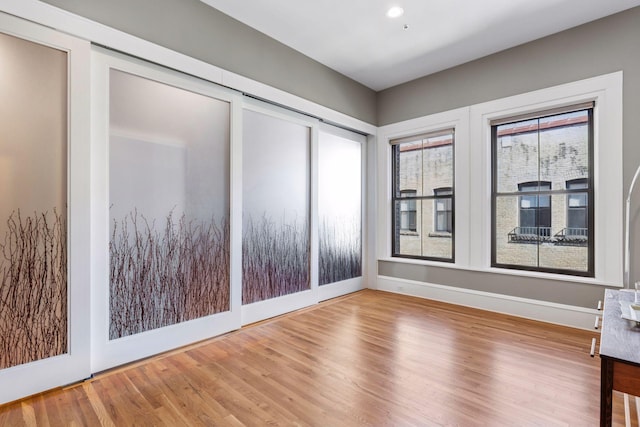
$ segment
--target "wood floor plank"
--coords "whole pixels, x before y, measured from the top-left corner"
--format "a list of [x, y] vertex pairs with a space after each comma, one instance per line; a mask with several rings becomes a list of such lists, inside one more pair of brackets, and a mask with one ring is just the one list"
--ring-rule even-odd
[[[590, 342], [595, 333], [407, 296], [367, 290], [247, 327], [241, 330], [102, 374], [75, 387], [57, 390], [0, 407], [0, 425], [20, 426], [119, 425], [320, 426], [598, 426], [600, 359], [589, 357]], [[614, 393], [614, 426], [624, 426], [623, 394]], [[631, 410], [636, 410], [636, 400], [630, 400]]]
[[100, 425], [104, 427], [115, 427], [115, 425], [111, 419], [104, 406], [102, 401], [97, 394], [94, 388], [89, 384], [85, 384], [81, 387], [87, 396], [92, 409], [97, 418]]

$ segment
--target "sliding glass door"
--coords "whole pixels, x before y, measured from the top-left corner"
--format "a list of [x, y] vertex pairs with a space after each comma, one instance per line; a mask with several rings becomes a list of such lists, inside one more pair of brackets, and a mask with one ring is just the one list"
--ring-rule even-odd
[[243, 207], [242, 300], [244, 306], [242, 323], [249, 323], [311, 304], [316, 300], [312, 290], [311, 259], [311, 156], [315, 122], [261, 103], [252, 102], [245, 106], [243, 114], [243, 191], [242, 195]]
[[88, 208], [86, 188], [80, 182], [70, 182], [70, 176], [87, 181], [88, 141], [87, 113], [88, 109], [88, 44], [0, 13], [0, 57], [1, 68], [0, 75], [0, 385], [0, 404], [56, 386], [85, 378], [90, 375], [88, 359], [89, 344], [88, 313], [88, 244], [79, 237], [88, 234]]
[[215, 335], [239, 327], [239, 316], [232, 312], [230, 258], [230, 149], [232, 95], [192, 78], [147, 64], [111, 56], [96, 54], [100, 62], [99, 73], [102, 79], [108, 120], [102, 146], [107, 159], [108, 215], [108, 280], [95, 304], [100, 321], [97, 332], [104, 350], [95, 352], [94, 365], [102, 369]]
[[362, 246], [363, 167], [363, 148], [366, 141], [364, 136], [332, 126], [323, 124], [319, 133], [318, 166], [319, 272], [320, 300], [330, 298], [363, 288], [362, 274], [363, 268]]

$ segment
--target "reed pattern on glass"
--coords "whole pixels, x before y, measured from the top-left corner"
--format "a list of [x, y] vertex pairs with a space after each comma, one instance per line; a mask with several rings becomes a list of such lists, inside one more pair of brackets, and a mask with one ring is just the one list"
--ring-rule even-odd
[[184, 214], [176, 222], [172, 212], [168, 214], [160, 229], [135, 210], [119, 221], [113, 220], [110, 244], [110, 340], [186, 321], [229, 310], [230, 303], [229, 258], [229, 225], [227, 219], [204, 221], [188, 220]]
[[66, 218], [54, 208], [51, 212], [35, 212], [30, 216], [23, 216], [19, 210], [13, 211], [6, 221], [6, 231], [4, 237], [0, 242], [0, 369], [6, 368], [66, 353], [68, 344], [67, 333], [67, 241]]
[[310, 289], [309, 274], [309, 236], [308, 225], [306, 221], [285, 221], [284, 217], [279, 223], [273, 220], [265, 214], [257, 219], [250, 216], [244, 219], [243, 246], [243, 286], [242, 303], [247, 304]]

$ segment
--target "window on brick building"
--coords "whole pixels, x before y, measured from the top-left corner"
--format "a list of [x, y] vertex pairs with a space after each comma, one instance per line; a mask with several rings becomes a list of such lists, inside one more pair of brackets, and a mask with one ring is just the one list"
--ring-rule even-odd
[[[574, 236], [580, 236], [587, 237], [588, 223], [588, 193], [584, 192], [572, 192], [567, 195], [567, 234]], [[566, 181], [566, 186], [567, 190], [584, 190], [588, 189], [588, 180], [584, 178]]]
[[588, 202], [593, 199], [593, 138], [593, 104], [589, 103], [522, 116], [492, 121], [492, 266], [497, 267], [560, 273], [594, 277], [593, 206]]
[[393, 229], [392, 250], [393, 256], [454, 262], [453, 236], [454, 230], [454, 149], [454, 129], [447, 129], [392, 140], [393, 178], [392, 214]]
[[417, 232], [416, 215], [416, 190], [401, 190], [402, 197], [400, 203], [400, 231]]
[[522, 235], [528, 235], [537, 236], [544, 239], [550, 237], [551, 233], [551, 196], [540, 192], [551, 190], [551, 183], [537, 181], [518, 184], [518, 190], [523, 193], [528, 193], [519, 197], [519, 226], [516, 232]]
[[435, 231], [442, 233], [451, 233], [453, 227], [452, 208], [452, 187], [445, 187], [443, 188], [434, 189], [434, 193], [437, 198], [435, 200]]

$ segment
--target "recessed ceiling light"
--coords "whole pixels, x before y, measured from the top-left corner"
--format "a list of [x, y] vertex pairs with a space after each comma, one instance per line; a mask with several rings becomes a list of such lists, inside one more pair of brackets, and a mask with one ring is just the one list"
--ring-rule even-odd
[[396, 18], [402, 16], [404, 12], [404, 10], [402, 7], [396, 6], [392, 6], [387, 12], [387, 16], [390, 18]]

